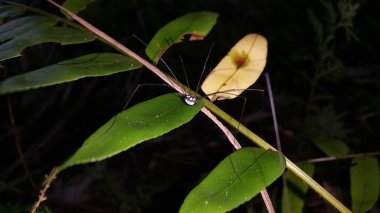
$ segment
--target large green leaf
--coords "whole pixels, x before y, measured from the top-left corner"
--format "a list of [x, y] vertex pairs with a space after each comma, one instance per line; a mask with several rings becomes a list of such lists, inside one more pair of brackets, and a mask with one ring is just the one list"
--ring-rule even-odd
[[18, 7], [14, 6], [7, 5], [5, 6], [0, 6], [0, 19], [2, 19], [16, 16], [21, 14], [25, 11], [24, 10]]
[[99, 161], [117, 154], [130, 148], [142, 142], [162, 135], [188, 122], [199, 112], [202, 107], [201, 102], [193, 106], [186, 105], [178, 94], [167, 94], [136, 105], [128, 109], [117, 115], [105, 124], [88, 138], [75, 154], [60, 167], [59, 171], [73, 165]]
[[42, 28], [55, 25], [57, 21], [51, 18], [46, 17], [42, 16], [25, 16], [27, 17], [23, 17], [11, 20], [0, 26], [0, 41], [2, 41], [13, 38], [22, 34], [31, 31], [29, 30], [34, 30], [37, 28]]
[[23, 91], [67, 82], [77, 80], [81, 78], [110, 75], [119, 72], [132, 70], [141, 67], [141, 64], [134, 59], [130, 57], [123, 55], [112, 53], [95, 53], [60, 62], [59, 63], [26, 73], [14, 76], [0, 82], [0, 95], [19, 91]]
[[165, 51], [173, 44], [178, 43], [182, 41], [186, 35], [190, 35], [190, 40], [200, 40], [204, 38], [211, 30], [216, 23], [217, 18], [219, 14], [212, 12], [205, 11], [201, 12], [196, 12], [187, 14], [172, 21], [167, 24], [163, 27], [155, 34], [153, 38], [149, 43], [145, 51], [147, 55], [153, 62], [157, 63], [157, 62]]
[[[281, 204], [282, 213], [302, 213], [302, 211], [304, 204], [304, 200], [308, 187], [302, 180], [293, 173], [291, 172], [286, 172], [286, 178], [287, 182], [286, 186], [284, 186], [282, 197], [282, 206]], [[314, 173], [314, 165], [310, 163], [300, 163], [302, 164], [297, 164], [305, 173], [312, 177]]]
[[181, 207], [180, 212], [188, 213], [193, 212], [205, 212], [209, 213], [218, 212], [224, 212], [232, 210], [252, 198], [278, 178], [283, 172], [285, 168], [285, 159], [279, 152], [268, 151], [258, 148], [243, 148], [230, 155], [220, 162], [204, 180], [189, 193]]
[[93, 2], [97, 0], [66, 0], [64, 4], [62, 6], [70, 11], [74, 13], [77, 13], [85, 9], [89, 3]]
[[352, 207], [354, 213], [362, 213], [366, 212], [371, 209], [376, 203], [379, 197], [379, 187], [380, 183], [379, 166], [377, 159], [373, 157], [367, 156], [366, 157], [356, 158], [353, 161], [354, 166], [352, 166], [350, 171], [351, 185]]
[[92, 35], [72, 28], [64, 27], [59, 27], [51, 26], [53, 27], [40, 28], [30, 31], [19, 36], [1, 45], [0, 46], [0, 61], [11, 58], [15, 57], [20, 56], [22, 51], [27, 47], [47, 42], [54, 42], [62, 44], [62, 45], [83, 43], [92, 41], [96, 38]]

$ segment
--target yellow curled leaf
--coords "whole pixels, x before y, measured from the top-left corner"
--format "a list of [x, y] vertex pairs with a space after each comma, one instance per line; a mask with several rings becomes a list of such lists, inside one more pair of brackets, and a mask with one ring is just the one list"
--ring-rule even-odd
[[201, 87], [204, 93], [212, 100], [232, 99], [238, 96], [246, 89], [252, 85], [259, 77], [265, 67], [267, 55], [267, 40], [262, 36], [258, 34], [248, 34], [239, 41], [219, 63], [206, 78]]

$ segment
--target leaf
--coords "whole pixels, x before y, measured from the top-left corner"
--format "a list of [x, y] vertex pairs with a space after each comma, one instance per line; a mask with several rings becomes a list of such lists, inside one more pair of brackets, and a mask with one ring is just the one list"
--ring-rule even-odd
[[86, 9], [87, 5], [91, 3], [97, 1], [95, 0], [66, 0], [62, 6], [70, 11], [74, 13], [77, 13], [85, 9]]
[[350, 151], [348, 147], [345, 143], [340, 140], [313, 140], [314, 144], [322, 151], [328, 156], [342, 156], [348, 154], [349, 150]]
[[377, 159], [373, 157], [367, 156], [353, 159], [354, 166], [352, 166], [350, 170], [351, 186], [352, 208], [354, 213], [362, 213], [369, 211], [376, 203], [379, 197], [379, 187], [380, 183], [379, 166]]
[[[286, 186], [284, 186], [282, 197], [282, 203], [281, 207], [282, 209], [282, 213], [302, 213], [302, 211], [304, 204], [304, 198], [305, 198], [308, 187], [302, 180], [293, 173], [291, 172], [286, 172], [286, 178], [287, 182]], [[310, 163], [300, 163], [302, 164], [297, 164], [303, 171], [311, 177], [313, 176], [314, 172], [314, 165]]]
[[201, 87], [205, 94], [212, 100], [233, 99], [239, 95], [256, 81], [265, 67], [267, 54], [267, 42], [265, 38], [258, 34], [248, 34], [243, 38], [229, 51], [228, 55], [224, 57], [214, 69], [206, 78]]
[[144, 141], [158, 137], [190, 121], [200, 110], [203, 106], [200, 102], [193, 106], [189, 106], [176, 94], [166, 94], [142, 103], [140, 103], [120, 113], [110, 120], [89, 137], [74, 155], [69, 158], [59, 169], [59, 172], [70, 166], [103, 160], [128, 149]]
[[141, 67], [141, 64], [134, 59], [127, 56], [113, 53], [95, 53], [60, 62], [57, 64], [49, 66], [26, 73], [14, 76], [0, 82], [0, 95], [19, 91], [23, 91], [58, 84], [77, 80], [81, 78], [110, 75], [116, 73], [136, 69]]
[[170, 22], [163, 27], [157, 32], [149, 43], [145, 51], [147, 56], [156, 64], [165, 51], [172, 45], [183, 41], [186, 35], [190, 35], [190, 40], [202, 40], [211, 30], [216, 23], [217, 18], [219, 14], [212, 12], [205, 11], [199, 12], [189, 13]]
[[263, 189], [268, 186], [282, 174], [285, 168], [285, 159], [280, 153], [257, 148], [243, 148], [231, 154], [218, 164], [204, 180], [189, 193], [181, 207], [180, 212], [190, 213], [191, 212], [205, 212], [209, 213], [216, 212], [224, 212], [229, 211], [248, 201], [256, 195]]
[[21, 14], [25, 11], [23, 9], [19, 8], [20, 7], [5, 5], [7, 6], [0, 6], [0, 19], [2, 19], [16, 16]]
[[15, 57], [20, 56], [22, 51], [27, 47], [47, 42], [54, 42], [59, 43], [62, 45], [74, 44], [78, 44], [92, 41], [96, 38], [93, 35], [86, 33], [80, 31], [72, 28], [64, 27], [59, 27], [51, 26], [53, 27], [40, 28], [30, 31], [19, 36], [1, 45], [0, 46], [0, 61], [11, 58]]
[[37, 28], [42, 28], [55, 25], [57, 21], [51, 18], [46, 17], [42, 16], [26, 16], [28, 17], [23, 17], [15, 19], [12, 20], [0, 26], [0, 41], [2, 41], [13, 38], [31, 30], [33, 30]]

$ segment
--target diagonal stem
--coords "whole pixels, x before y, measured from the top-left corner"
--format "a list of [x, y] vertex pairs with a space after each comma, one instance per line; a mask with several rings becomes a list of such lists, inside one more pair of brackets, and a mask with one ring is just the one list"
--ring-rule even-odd
[[[122, 53], [130, 56], [138, 61], [154, 73], [174, 89], [183, 94], [183, 91], [188, 91], [191, 96], [200, 97], [199, 95], [182, 84], [164, 73], [152, 64], [147, 61], [112, 38], [87, 22], [75, 14], [69, 11], [51, 0], [46, 0], [62, 10], [84, 27], [96, 35], [98, 39], [113, 47]], [[211, 111], [247, 137], [253, 142], [262, 148], [269, 150], [277, 151], [277, 150], [261, 138], [223, 111], [211, 102], [202, 98], [201, 102]], [[286, 167], [313, 189], [331, 204], [340, 211], [344, 213], [350, 213], [351, 211], [320, 185], [298, 167], [286, 157]]]
[[[237, 150], [242, 148], [238, 141], [237, 140], [233, 135], [229, 129], [228, 131], [228, 128], [224, 126], [222, 122], [221, 122], [216, 118], [214, 114], [213, 114], [206, 108], [202, 108], [202, 112], [212, 120], [223, 132], [226, 135], [230, 142], [234, 147]], [[266, 207], [269, 213], [275, 213], [274, 208], [269, 195], [265, 187], [261, 192], [260, 192]]]

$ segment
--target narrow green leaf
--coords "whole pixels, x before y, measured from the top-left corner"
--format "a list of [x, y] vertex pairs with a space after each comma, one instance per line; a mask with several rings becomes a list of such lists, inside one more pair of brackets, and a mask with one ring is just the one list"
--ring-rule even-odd
[[77, 13], [83, 10], [87, 7], [87, 5], [97, 0], [66, 0], [62, 6], [70, 11], [74, 13]]
[[348, 154], [349, 150], [350, 151], [348, 147], [345, 143], [340, 140], [316, 140], [318, 141], [314, 141], [314, 144], [322, 151], [328, 156], [342, 156]]
[[53, 27], [40, 28], [30, 31], [0, 45], [0, 61], [11, 58], [15, 57], [20, 56], [22, 51], [27, 47], [47, 42], [54, 42], [59, 43], [63, 45], [74, 44], [78, 44], [92, 41], [96, 38], [93, 35], [85, 33], [75, 29], [66, 27], [59, 27], [51, 26]]
[[354, 213], [363, 213], [369, 211], [376, 203], [379, 197], [379, 187], [380, 183], [379, 166], [377, 159], [373, 157], [367, 156], [353, 159], [353, 164], [356, 164], [351, 167], [350, 173], [351, 183], [352, 208]]
[[196, 12], [187, 14], [172, 21], [167, 24], [163, 27], [155, 34], [153, 38], [149, 43], [145, 51], [148, 57], [156, 64], [165, 51], [173, 44], [178, 43], [182, 41], [186, 35], [190, 35], [190, 40], [202, 40], [211, 30], [216, 23], [217, 18], [219, 14], [212, 12], [205, 11], [201, 12]]
[[[282, 209], [282, 213], [302, 213], [302, 211], [304, 204], [304, 200], [308, 187], [302, 180], [291, 172], [286, 172], [286, 177], [287, 183], [283, 190], [282, 197], [282, 203], [281, 207]], [[311, 177], [313, 176], [314, 172], [314, 165], [310, 163], [304, 163], [300, 164], [297, 164], [301, 169]]]
[[59, 63], [26, 73], [14, 76], [0, 82], [0, 95], [19, 91], [23, 91], [67, 82], [77, 80], [81, 78], [110, 75], [116, 73], [136, 69], [141, 67], [141, 64], [132, 58], [124, 55], [112, 53], [95, 53], [60, 62]]
[[204, 180], [189, 193], [181, 207], [180, 212], [188, 213], [193, 212], [205, 212], [209, 213], [218, 212], [224, 212], [232, 210], [252, 198], [278, 178], [283, 172], [285, 168], [285, 159], [280, 153], [257, 148], [243, 148], [231, 154], [218, 164]]
[[73, 165], [99, 161], [110, 157], [128, 149], [144, 141], [158, 137], [190, 121], [200, 110], [203, 106], [200, 102], [193, 106], [186, 105], [178, 94], [167, 94], [136, 105], [124, 111], [117, 115], [105, 124], [88, 138], [75, 154], [62, 165], [59, 171]]
[[2, 19], [16, 16], [21, 14], [25, 11], [24, 10], [18, 7], [14, 6], [7, 5], [5, 6], [0, 6], [0, 19]]
[[26, 16], [28, 17], [23, 17], [15, 19], [12, 20], [0, 26], [0, 41], [2, 41], [13, 38], [22, 34], [38, 28], [42, 28], [55, 25], [57, 21], [51, 18], [46, 17], [42, 16]]

